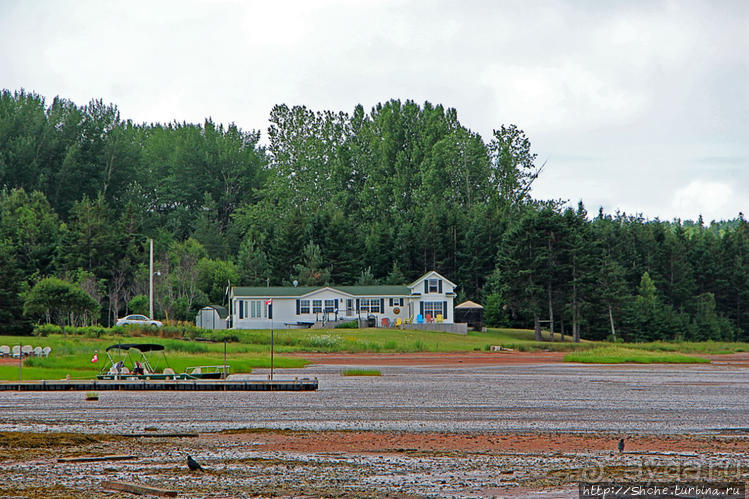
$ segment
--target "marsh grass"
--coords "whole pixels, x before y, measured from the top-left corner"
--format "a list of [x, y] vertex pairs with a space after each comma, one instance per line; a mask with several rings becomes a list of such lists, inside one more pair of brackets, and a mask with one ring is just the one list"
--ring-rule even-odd
[[677, 342], [671, 342], [657, 341], [655, 342], [636, 344], [626, 344], [627, 347], [650, 351], [692, 353], [718, 355], [742, 352], [749, 352], [749, 344], [738, 342], [718, 342], [714, 341], [694, 342], [683, 341]]
[[626, 347], [614, 346], [603, 346], [585, 351], [568, 353], [564, 357], [564, 362], [597, 363], [605, 364], [628, 363], [638, 363], [642, 364], [659, 363], [709, 363], [709, 359], [672, 352], [664, 352], [650, 351]]

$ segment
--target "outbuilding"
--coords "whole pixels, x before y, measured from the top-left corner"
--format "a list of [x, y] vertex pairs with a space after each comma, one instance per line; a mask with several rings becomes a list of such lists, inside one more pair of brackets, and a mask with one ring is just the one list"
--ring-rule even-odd
[[227, 329], [228, 325], [229, 314], [228, 310], [224, 307], [216, 305], [208, 305], [199, 310], [195, 320], [196, 326], [200, 328], [209, 329]]
[[455, 322], [463, 322], [468, 324], [468, 327], [476, 331], [481, 331], [483, 327], [483, 306], [472, 301], [465, 301], [455, 307]]

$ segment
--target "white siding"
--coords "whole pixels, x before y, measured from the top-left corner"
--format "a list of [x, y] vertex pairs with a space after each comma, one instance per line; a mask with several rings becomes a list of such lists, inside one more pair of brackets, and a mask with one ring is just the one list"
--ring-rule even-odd
[[[424, 302], [434, 302], [447, 303], [447, 316], [443, 318], [445, 323], [454, 323], [453, 305], [455, 285], [451, 282], [435, 272], [430, 272], [409, 286], [411, 296], [373, 295], [354, 296], [332, 288], [322, 288], [302, 296], [268, 297], [250, 297], [234, 296], [232, 302], [232, 324], [235, 329], [258, 329], [283, 328], [289, 325], [300, 323], [314, 323], [318, 321], [339, 319], [366, 319], [370, 315], [374, 315], [378, 328], [382, 323], [382, 319], [386, 318], [393, 324], [397, 319], [415, 321]], [[243, 318], [239, 319], [239, 301], [247, 302], [258, 299], [263, 304], [261, 317], [251, 317], [243, 303]], [[375, 313], [369, 310], [357, 310], [356, 300], [369, 299], [381, 300], [381, 305]], [[273, 319], [266, 317], [264, 303], [269, 298], [273, 298]], [[309, 300], [309, 311], [297, 314], [297, 300]], [[441, 284], [431, 289], [428, 286], [425, 293], [424, 282], [429, 279], [438, 279]], [[326, 300], [335, 300], [332, 311], [326, 312]], [[321, 310], [316, 313], [313, 300], [320, 300]], [[403, 305], [389, 304], [392, 298], [403, 300]], [[352, 310], [347, 310], [347, 302], [352, 299]]]

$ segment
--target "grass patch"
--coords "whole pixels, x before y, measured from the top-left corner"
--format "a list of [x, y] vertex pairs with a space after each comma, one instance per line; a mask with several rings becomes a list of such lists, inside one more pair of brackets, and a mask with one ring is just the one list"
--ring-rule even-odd
[[379, 370], [367, 369], [348, 369], [341, 372], [341, 376], [381, 376], [381, 372]]
[[596, 363], [605, 364], [628, 363], [638, 363], [642, 364], [659, 363], [709, 363], [709, 359], [671, 352], [658, 352], [615, 346], [604, 346], [585, 351], [568, 353], [564, 357], [564, 362]]
[[687, 341], [671, 342], [658, 341], [654, 342], [637, 344], [627, 344], [626, 346], [632, 348], [650, 351], [692, 353], [716, 355], [728, 354], [742, 352], [749, 352], [749, 344], [738, 342], [721, 342], [717, 341], [691, 342]]

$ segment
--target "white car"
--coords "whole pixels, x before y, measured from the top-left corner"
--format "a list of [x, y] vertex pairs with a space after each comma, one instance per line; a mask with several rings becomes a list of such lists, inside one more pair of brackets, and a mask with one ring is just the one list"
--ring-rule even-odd
[[118, 319], [116, 323], [117, 326], [132, 325], [142, 325], [149, 326], [162, 327], [162, 322], [155, 320], [150, 319], [143, 315], [128, 315], [128, 316]]

